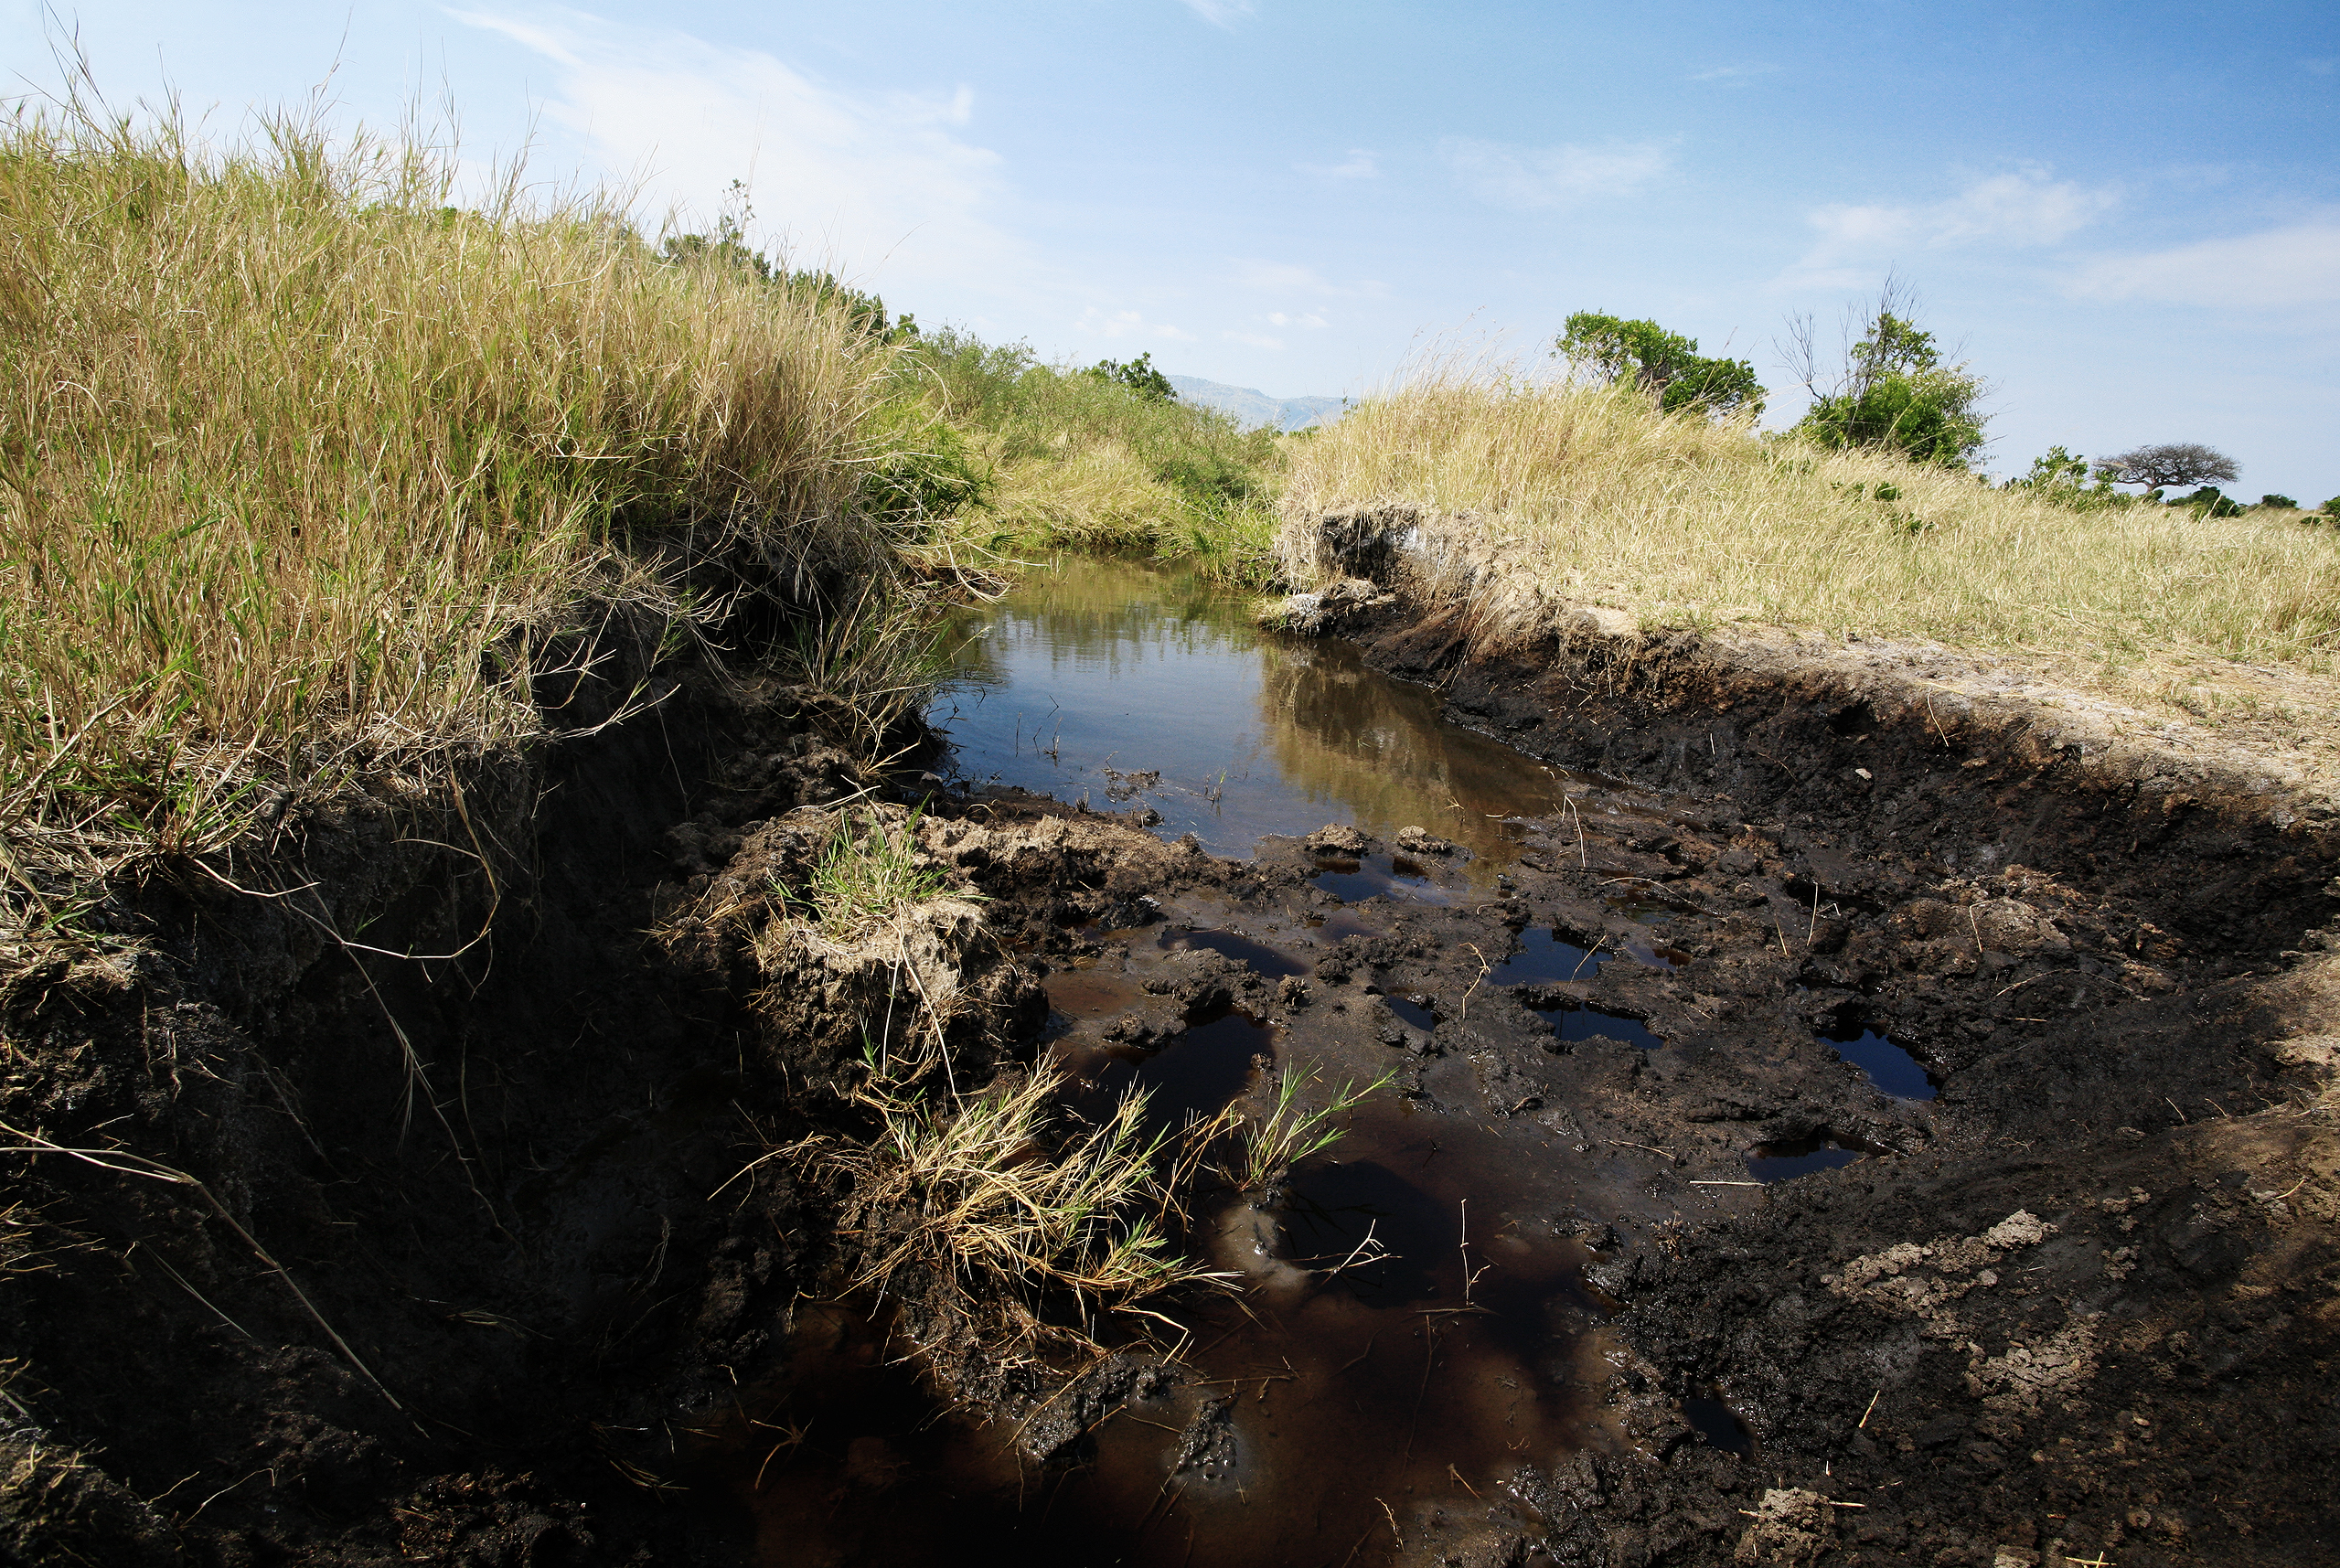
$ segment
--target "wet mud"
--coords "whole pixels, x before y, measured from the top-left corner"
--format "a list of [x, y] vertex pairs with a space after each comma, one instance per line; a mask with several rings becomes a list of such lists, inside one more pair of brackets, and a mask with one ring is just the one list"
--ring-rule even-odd
[[[868, 794], [802, 694], [687, 690], [668, 730], [512, 770], [469, 807], [516, 854], [488, 875], [380, 809], [300, 822], [300, 868], [372, 950], [452, 952], [497, 900], [526, 903], [532, 932], [441, 962], [368, 960], [282, 905], [159, 892], [144, 907], [162, 958], [126, 997], [49, 1001], [11, 1023], [5, 1123], [66, 1151], [19, 1160], [9, 1269], [6, 1549], [23, 1561], [192, 1562], [1325, 1563], [2302, 1563], [2327, 1556], [2340, 1414], [2330, 1373], [2340, 1323], [2331, 812], [2199, 778], [2156, 789], [1829, 687], [1743, 677], [1686, 647], [1559, 646], [1481, 659], [1396, 584], [1368, 584], [1325, 642], [1256, 633], [1238, 607], [1102, 570], [1000, 609], [935, 722], [954, 745]], [[1142, 1085], [1159, 1129], [1233, 1105], [1258, 1117], [1288, 1073], [1308, 1104], [1371, 1083], [1333, 1144], [1262, 1190], [1197, 1179], [1180, 1243], [1226, 1277], [1148, 1302], [1157, 1317], [1056, 1321], [1027, 1343], [983, 1338], [958, 1296], [910, 1280], [881, 1300], [849, 1285], [849, 1193], [772, 1152], [860, 1133], [853, 1066], [899, 1007], [946, 1038], [962, 1089], [1061, 1063], [1076, 1113]], [[914, 834], [946, 893], [855, 946], [788, 937], [784, 905], [854, 793]], [[134, 1154], [203, 1182], [202, 1191], [122, 1174]], [[1152, 685], [1169, 717], [1121, 700]]]

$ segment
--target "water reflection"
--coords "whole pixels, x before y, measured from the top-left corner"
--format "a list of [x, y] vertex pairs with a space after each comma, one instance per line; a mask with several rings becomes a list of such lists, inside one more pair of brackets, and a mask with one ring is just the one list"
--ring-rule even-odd
[[[961, 612], [950, 630], [956, 672], [929, 715], [952, 739], [960, 773], [971, 782], [1013, 785], [1099, 806], [1150, 805], [1166, 838], [1192, 831], [1213, 854], [1248, 856], [1264, 834], [1302, 835], [1330, 821], [1350, 821], [1384, 838], [1408, 824], [1426, 827], [1498, 863], [1512, 857], [1503, 817], [1556, 810], [1560, 782], [1553, 772], [1491, 740], [1441, 721], [1437, 695], [1367, 670], [1353, 647], [1263, 635], [1252, 622], [1252, 600], [1178, 571], [1067, 558], [999, 602]], [[1159, 772], [1133, 799], [1107, 800], [1108, 773]]]

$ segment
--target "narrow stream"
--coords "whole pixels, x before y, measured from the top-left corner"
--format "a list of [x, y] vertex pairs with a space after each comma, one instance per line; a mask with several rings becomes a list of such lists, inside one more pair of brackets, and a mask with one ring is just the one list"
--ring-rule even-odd
[[[1249, 858], [1263, 835], [1301, 835], [1337, 820], [1386, 840], [1413, 825], [1468, 848], [1485, 863], [1472, 880], [1489, 877], [1517, 844], [1505, 821], [1560, 810], [1561, 781], [1556, 772], [1480, 734], [1441, 722], [1437, 695], [1370, 672], [1351, 645], [1277, 637], [1255, 626], [1252, 598], [1185, 573], [1069, 558], [995, 604], [966, 611], [950, 629], [956, 675], [930, 716], [952, 741], [956, 769], [969, 784], [1013, 786], [1104, 809], [1159, 811], [1163, 837], [1192, 832], [1214, 856]], [[1393, 876], [1387, 857], [1377, 857], [1384, 882]]]
[[[767, 1563], [990, 1561], [1151, 1563], [1383, 1563], [1428, 1519], [1501, 1515], [1517, 1469], [1625, 1443], [1600, 1391], [1619, 1365], [1600, 1300], [1581, 1283], [1586, 1216], [1662, 1213], [1611, 1148], [1589, 1147], [1565, 1116], [1485, 1114], [1469, 1060], [1422, 1044], [1447, 1019], [1469, 1015], [1472, 995], [1343, 993], [1270, 1019], [1228, 1009], [1171, 1022], [1167, 1041], [1134, 1049], [1126, 1027], [1156, 980], [1204, 954], [1238, 961], [1269, 980], [1306, 976], [1332, 942], [1387, 933], [1408, 907], [1485, 899], [1498, 872], [1563, 811], [1563, 775], [1485, 737], [1441, 721], [1437, 694], [1369, 671], [1352, 648], [1258, 633], [1249, 600], [1175, 572], [1073, 560], [996, 603], [965, 612], [952, 629], [958, 673], [932, 711], [969, 787], [1020, 789], [1159, 817], [1151, 830], [1234, 859], [1254, 855], [1262, 837], [1352, 824], [1384, 842], [1417, 826], [1468, 850], [1428, 865], [1384, 853], [1333, 866], [1279, 906], [1238, 911], [1214, 895], [1164, 896], [1161, 923], [1103, 936], [1107, 955], [1050, 974], [1051, 1051], [1105, 1098], [1142, 1084], [1162, 1125], [1215, 1112], [1277, 1068], [1358, 1084], [1409, 1063], [1415, 1088], [1375, 1094], [1349, 1117], [1347, 1136], [1296, 1172], [1285, 1202], [1264, 1213], [1237, 1200], [1197, 1226], [1215, 1265], [1244, 1276], [1241, 1294], [1203, 1295], [1170, 1307], [1181, 1375], [1159, 1398], [1134, 1398], [1088, 1433], [1085, 1462], [1044, 1469], [1020, 1456], [1017, 1431], [941, 1417], [867, 1325], [826, 1307], [800, 1319], [796, 1394], [755, 1438], [772, 1448], [746, 1486]], [[1651, 923], [1645, 938], [1597, 952], [1535, 929], [1492, 978], [1497, 987], [1535, 982], [1550, 1035], [1636, 1056], [1663, 1045], [1636, 1017], [1592, 1006], [1580, 993], [1608, 964], [1663, 969], [1685, 960]]]

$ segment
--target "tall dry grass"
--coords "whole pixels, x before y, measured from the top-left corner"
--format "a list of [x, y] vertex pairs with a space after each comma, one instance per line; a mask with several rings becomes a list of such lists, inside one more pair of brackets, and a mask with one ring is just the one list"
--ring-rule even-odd
[[707, 618], [721, 605], [679, 588], [682, 565], [722, 560], [743, 590], [785, 595], [880, 560], [883, 540], [859, 501], [883, 357], [839, 316], [718, 266], [665, 266], [603, 199], [527, 200], [517, 176], [476, 211], [451, 208], [453, 160], [409, 141], [328, 140], [316, 125], [283, 117], [232, 146], [200, 145], [176, 119], [110, 119], [71, 103], [0, 122], [0, 830], [18, 937], [65, 912], [95, 873], [155, 850], [197, 851], [221, 843], [248, 817], [256, 776], [293, 789], [337, 760], [369, 767], [507, 741], [540, 728], [529, 684], [544, 637], [630, 598], [671, 619]]
[[1326, 509], [1391, 499], [1478, 517], [1476, 530], [1503, 564], [1497, 579], [1472, 591], [1496, 633], [1533, 634], [1554, 601], [1625, 608], [1651, 627], [1742, 619], [1832, 633], [1933, 638], [1955, 645], [2148, 671], [2202, 658], [2278, 664], [2328, 677], [2340, 642], [2340, 534], [2258, 514], [2210, 520], [2184, 508], [2143, 505], [2077, 512], [1955, 473], [1865, 453], [1828, 453], [1738, 424], [1658, 414], [1632, 389], [1554, 385], [1487, 373], [1430, 369], [1292, 448], [1278, 549], [1292, 573], [1316, 572], [1312, 518]]

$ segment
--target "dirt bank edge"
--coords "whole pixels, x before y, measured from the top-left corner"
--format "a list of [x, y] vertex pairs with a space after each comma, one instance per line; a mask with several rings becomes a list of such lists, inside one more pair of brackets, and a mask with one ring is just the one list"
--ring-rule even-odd
[[[1450, 716], [1555, 764], [1704, 799], [1742, 824], [1757, 874], [1743, 890], [1766, 924], [1784, 914], [1780, 891], [1847, 900], [1856, 923], [1897, 912], [1902, 954], [1872, 969], [1844, 955], [1804, 958], [1805, 984], [1851, 988], [1871, 1018], [1920, 1026], [1919, 1051], [1947, 1079], [1934, 1157], [1882, 1171], [1835, 1171], [1772, 1189], [1760, 1209], [1630, 1241], [1601, 1274], [1625, 1304], [1620, 1322], [1652, 1378], [1641, 1462], [1583, 1461], [1576, 1474], [1522, 1477], [1561, 1562], [1916, 1562], [2022, 1565], [2107, 1555], [2125, 1563], [2287, 1562], [2332, 1540], [2326, 1495], [2340, 1442], [2327, 1377], [2340, 1339], [2331, 1025], [2340, 1002], [2332, 787], [2314, 757], [2255, 740], [2176, 731], [1984, 660], [1909, 645], [1836, 645], [1762, 629], [1643, 634], [1620, 611], [1551, 603], [1534, 637], [1490, 635], [1501, 560], [1468, 520], [1380, 507], [1315, 518], [1326, 586], [1270, 615], [1295, 631], [1353, 636], [1377, 668], [1437, 687]], [[2162, 995], [2129, 994], [2010, 1027], [1920, 960], [1919, 905], [1971, 905], [2020, 871], [2144, 913], [2164, 932]], [[2067, 1061], [2134, 1077], [2182, 1062], [2253, 1088], [2247, 1101], [2109, 1121], [2067, 1103]], [[1671, 1402], [1720, 1396], [1750, 1420], [1757, 1452], [1736, 1461], [1692, 1441]], [[2044, 1246], [1996, 1293], [1995, 1248], [2037, 1222]]]

